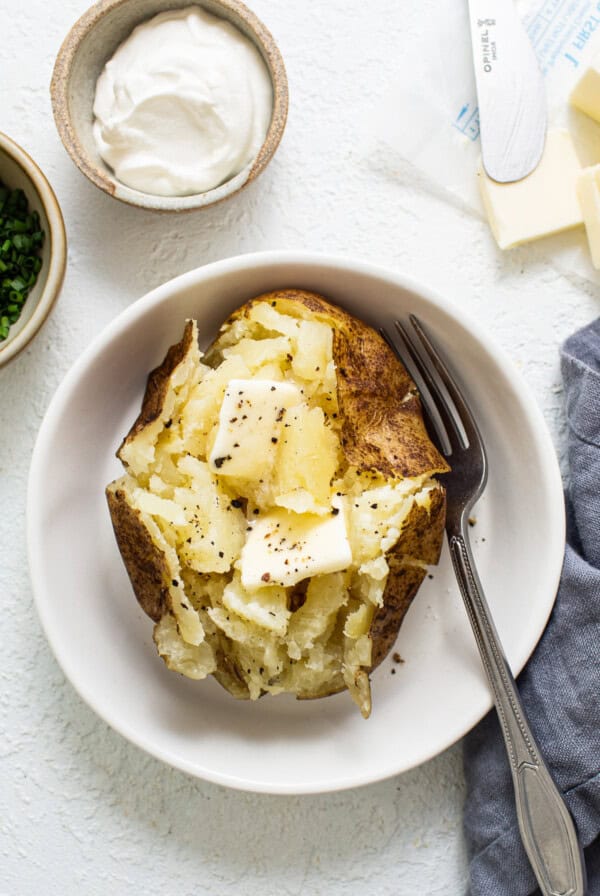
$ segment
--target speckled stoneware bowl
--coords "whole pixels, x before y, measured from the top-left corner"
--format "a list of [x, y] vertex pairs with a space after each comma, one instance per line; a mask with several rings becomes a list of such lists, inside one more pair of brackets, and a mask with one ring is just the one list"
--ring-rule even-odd
[[35, 285], [27, 298], [18, 321], [11, 327], [7, 339], [0, 342], [0, 368], [16, 356], [33, 338], [48, 316], [60, 291], [65, 273], [67, 254], [66, 236], [62, 214], [54, 192], [40, 168], [21, 147], [5, 135], [0, 132], [0, 181], [12, 189], [20, 188], [25, 192], [30, 209], [38, 212], [41, 226], [46, 234], [41, 254], [42, 266]]
[[[113, 197], [132, 205], [160, 211], [183, 211], [207, 207], [236, 193], [258, 176], [270, 161], [281, 139], [287, 118], [288, 94], [287, 78], [282, 57], [270, 32], [246, 6], [236, 0], [138, 0], [100, 0], [77, 21], [67, 36], [57, 56], [51, 84], [51, 96], [55, 121], [63, 144], [80, 170], [97, 186]], [[120, 182], [98, 154], [93, 137], [93, 105], [96, 82], [105, 64], [137, 25], [161, 12], [183, 8], [194, 4], [232, 23], [257, 46], [267, 66], [273, 85], [273, 111], [269, 130], [257, 157], [236, 176], [210, 191], [187, 196], [167, 197], [137, 191]]]

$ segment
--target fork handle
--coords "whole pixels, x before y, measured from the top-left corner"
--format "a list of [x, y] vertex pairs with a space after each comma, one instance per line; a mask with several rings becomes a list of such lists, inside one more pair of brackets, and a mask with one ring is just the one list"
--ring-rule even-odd
[[550, 774], [527, 722], [514, 680], [501, 646], [472, 557], [465, 515], [456, 531], [447, 531], [454, 569], [493, 694], [507, 750], [515, 793], [518, 821], [523, 843], [543, 896], [584, 896], [586, 889], [586, 876], [583, 858], [574, 822]]

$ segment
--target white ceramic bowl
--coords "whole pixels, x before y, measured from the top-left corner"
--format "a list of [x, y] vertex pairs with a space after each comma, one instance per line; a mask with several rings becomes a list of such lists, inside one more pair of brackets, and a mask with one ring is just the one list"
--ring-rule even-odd
[[476, 561], [512, 668], [518, 673], [538, 641], [554, 601], [564, 551], [564, 514], [561, 482], [554, 451], [542, 417], [514, 366], [483, 332], [443, 298], [405, 276], [349, 260], [294, 253], [268, 253], [228, 259], [182, 275], [145, 296], [115, 319], [78, 360], [56, 393], [41, 428], [32, 461], [28, 500], [29, 559], [35, 599], [45, 632], [63, 670], [84, 699], [108, 723], [146, 751], [191, 774], [237, 788], [282, 793], [316, 792], [352, 787], [396, 774], [434, 756], [468, 731], [492, 705], [489, 692], [446, 551], [432, 578], [425, 581], [404, 622], [396, 647], [405, 662], [397, 666], [390, 657], [372, 676], [373, 714], [365, 722], [347, 694], [301, 703], [288, 696], [262, 699], [256, 703], [238, 702], [212, 680], [193, 682], [169, 672], [158, 657], [151, 639], [152, 624], [139, 609], [117, 550], [104, 497], [104, 486], [122, 472], [114, 453], [138, 411], [148, 371], [161, 361], [168, 346], [179, 339], [186, 317], [197, 318], [202, 341], [208, 344], [229, 312], [255, 294], [281, 287], [301, 287], [318, 291], [374, 325], [386, 325], [411, 311], [420, 317], [444, 349], [475, 410], [489, 452], [490, 474], [487, 489], [476, 509], [477, 524], [472, 531]]
[[42, 266], [35, 285], [28, 296], [18, 321], [10, 329], [8, 338], [0, 343], [0, 366], [6, 364], [28, 345], [49, 315], [60, 292], [65, 272], [67, 257], [66, 237], [63, 218], [56, 196], [42, 171], [25, 150], [4, 134], [0, 134], [0, 180], [12, 189], [21, 188], [25, 193], [31, 210], [39, 213], [41, 226], [45, 233], [45, 239], [41, 254]]

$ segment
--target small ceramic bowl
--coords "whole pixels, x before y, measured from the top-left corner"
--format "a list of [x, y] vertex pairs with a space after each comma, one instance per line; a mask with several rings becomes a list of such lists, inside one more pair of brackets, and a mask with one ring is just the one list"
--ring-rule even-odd
[[[240, 0], [100, 0], [75, 23], [67, 36], [57, 56], [51, 84], [51, 96], [55, 121], [63, 144], [80, 170], [98, 187], [115, 198], [132, 205], [160, 211], [183, 211], [207, 207], [232, 195], [256, 178], [268, 164], [281, 140], [287, 118], [288, 96], [287, 78], [282, 57], [271, 34], [258, 18]], [[96, 82], [105, 64], [137, 25], [161, 12], [184, 8], [191, 5], [198, 5], [215, 15], [230, 22], [255, 44], [264, 60], [271, 77], [273, 88], [273, 111], [269, 130], [257, 157], [236, 176], [210, 191], [187, 196], [167, 197], [137, 191], [121, 183], [99, 156], [93, 137], [93, 106]]]
[[55, 195], [45, 176], [37, 165], [23, 149], [4, 134], [0, 133], [0, 179], [7, 187], [24, 189], [30, 209], [38, 212], [45, 239], [41, 254], [42, 264], [36, 283], [27, 298], [18, 321], [11, 327], [7, 339], [0, 342], [0, 366], [4, 365], [18, 354], [31, 340], [47, 318], [61, 289], [66, 266], [67, 248], [63, 217]]

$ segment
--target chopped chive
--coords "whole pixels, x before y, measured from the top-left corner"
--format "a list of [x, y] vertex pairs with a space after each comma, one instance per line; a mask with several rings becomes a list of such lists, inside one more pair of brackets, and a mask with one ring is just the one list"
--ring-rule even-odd
[[39, 252], [44, 240], [44, 233], [41, 229], [39, 215], [36, 211], [30, 211], [27, 199], [23, 191], [19, 189], [11, 190], [0, 181], [0, 281], [0, 342], [8, 338], [10, 326], [18, 320], [27, 297], [35, 283], [42, 264]]

